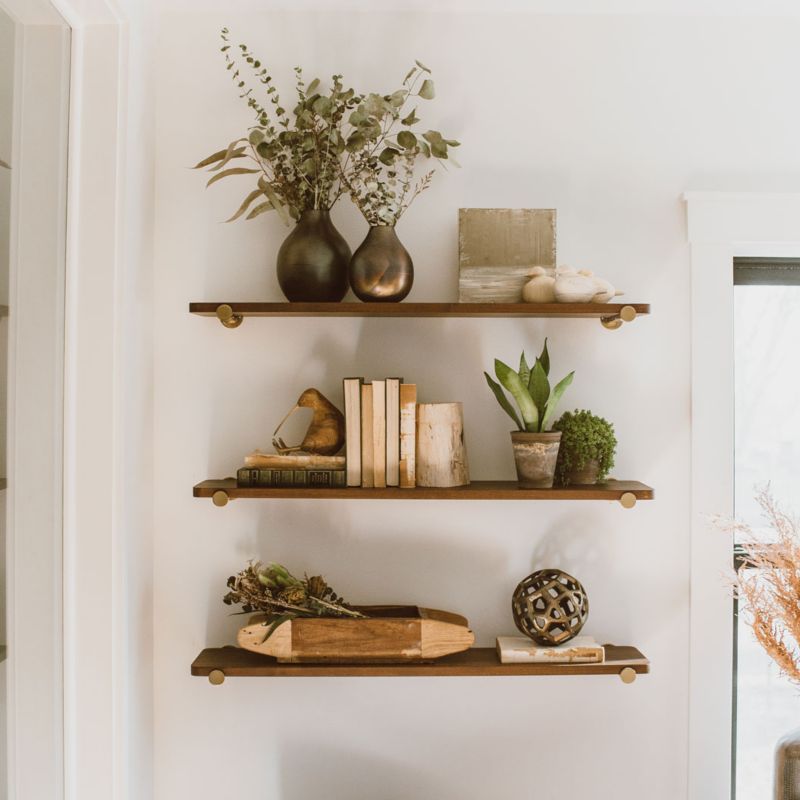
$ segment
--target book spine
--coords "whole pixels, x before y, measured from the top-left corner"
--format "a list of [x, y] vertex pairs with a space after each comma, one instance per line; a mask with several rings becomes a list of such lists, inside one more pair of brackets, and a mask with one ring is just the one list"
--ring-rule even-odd
[[400, 482], [400, 393], [402, 378], [386, 378], [386, 486], [398, 486]]
[[386, 484], [386, 386], [384, 380], [374, 380], [372, 384], [373, 390], [373, 452], [374, 484], [376, 488], [384, 488]]
[[237, 487], [246, 487], [251, 486], [251, 470], [248, 468], [240, 468], [237, 472]]
[[400, 389], [400, 448], [399, 459], [400, 487], [405, 488], [414, 488], [416, 484], [416, 418], [417, 388], [415, 384], [401, 384]]
[[346, 469], [347, 486], [360, 486], [362, 482], [362, 452], [361, 429], [361, 386], [364, 378], [344, 378], [343, 385], [345, 415]]
[[371, 384], [365, 383], [361, 388], [362, 433], [361, 437], [362, 457], [362, 477], [361, 486], [367, 488], [374, 488], [374, 460], [373, 437], [373, 388]]
[[265, 487], [278, 487], [282, 488], [295, 487], [299, 488], [310, 487], [346, 487], [346, 470], [295, 470], [261, 469], [259, 470], [239, 470], [237, 477], [237, 484], [241, 473], [246, 471], [251, 473], [247, 478], [250, 482], [246, 484], [239, 483], [240, 486]]

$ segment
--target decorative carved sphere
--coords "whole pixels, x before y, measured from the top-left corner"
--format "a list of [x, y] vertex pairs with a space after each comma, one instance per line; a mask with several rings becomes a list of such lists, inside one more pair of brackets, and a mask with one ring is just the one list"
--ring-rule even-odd
[[589, 607], [587, 594], [581, 583], [574, 577], [558, 569], [542, 569], [528, 576], [517, 586], [512, 597], [512, 610], [515, 623], [520, 632], [542, 645], [558, 645], [567, 642], [580, 632], [588, 616]]

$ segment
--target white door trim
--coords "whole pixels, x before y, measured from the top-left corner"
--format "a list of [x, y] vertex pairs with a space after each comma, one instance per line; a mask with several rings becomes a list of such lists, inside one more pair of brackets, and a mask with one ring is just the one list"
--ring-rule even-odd
[[[28, 406], [41, 409], [41, 381], [18, 380], [11, 398], [9, 414], [18, 413], [10, 428], [21, 434], [8, 447], [17, 456], [9, 499], [9, 522], [19, 521], [14, 557], [15, 584], [10, 602], [17, 645], [9, 649], [17, 743], [10, 771], [11, 799], [121, 800], [127, 797], [126, 691], [128, 675], [123, 643], [126, 634], [125, 581], [120, 578], [122, 544], [119, 505], [121, 467], [119, 373], [122, 368], [119, 303], [123, 267], [125, 146], [127, 83], [127, 25], [113, 0], [51, 0], [71, 28], [71, 70], [63, 73], [69, 80], [69, 139], [65, 268], [46, 287], [58, 286], [57, 308], [47, 309], [37, 302], [34, 285], [27, 294], [18, 291], [33, 280], [29, 259], [18, 273], [23, 279], [12, 297], [11, 340], [17, 366], [48, 374], [51, 384], [44, 388], [56, 399], [50, 427], [43, 432], [18, 417]], [[37, 618], [24, 581], [31, 575], [20, 571], [38, 555], [52, 557], [54, 597], [48, 598], [45, 625]], [[17, 18], [21, 35], [32, 42], [53, 26], [44, 1], [1, 0]], [[30, 517], [22, 525], [18, 515], [27, 507], [30, 513], [52, 511], [49, 527], [34, 528]], [[34, 217], [24, 203], [15, 227], [23, 233], [33, 228]], [[22, 177], [27, 149], [32, 165], [36, 156], [35, 139], [21, 138]], [[42, 462], [56, 465], [52, 488], [42, 482]], [[32, 643], [20, 639], [25, 632], [42, 637], [37, 664]], [[31, 207], [40, 199], [29, 187], [19, 195]], [[33, 687], [50, 701], [32, 710]], [[29, 445], [45, 433], [50, 436], [49, 449]], [[34, 482], [26, 467], [34, 460], [40, 468]], [[13, 257], [21, 263], [20, 236]], [[39, 97], [48, 98], [46, 84], [39, 85]], [[21, 119], [31, 117], [27, 99]], [[38, 334], [39, 361], [34, 348], [34, 333]], [[49, 732], [34, 747], [39, 730]], [[40, 136], [53, 135], [43, 126]]]
[[800, 255], [800, 194], [689, 192], [684, 197], [687, 205], [688, 237], [691, 244], [692, 404], [692, 496], [689, 754], [689, 800], [729, 800], [731, 787], [732, 663], [732, 600], [723, 578], [732, 568], [732, 543], [730, 537], [711, 529], [706, 516], [711, 513], [732, 514], [734, 493], [734, 351], [733, 328], [733, 257], [740, 255]]
[[12, 211], [9, 256], [8, 435], [7, 545], [8, 725], [8, 795], [13, 800], [32, 797], [63, 798], [62, 528], [63, 388], [65, 245], [70, 36], [68, 28], [45, 3], [16, 3], [4, 8], [15, 22], [14, 106], [11, 163]]
[[119, 506], [121, 459], [118, 381], [120, 342], [119, 324], [125, 228], [124, 196], [127, 77], [127, 28], [112, 0], [52, 0], [73, 29], [65, 344], [64, 465], [64, 634], [65, 800], [120, 800], [127, 797], [126, 666], [123, 643], [125, 632], [125, 582], [121, 573], [121, 528]]

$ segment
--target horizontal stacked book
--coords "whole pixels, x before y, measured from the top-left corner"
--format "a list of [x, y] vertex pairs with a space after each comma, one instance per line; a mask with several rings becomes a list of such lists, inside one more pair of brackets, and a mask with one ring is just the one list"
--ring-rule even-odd
[[377, 379], [367, 382], [361, 376], [343, 380], [345, 408], [346, 442], [346, 486], [379, 488], [396, 486], [412, 489], [416, 484], [416, 422], [417, 388], [415, 384], [405, 384], [402, 378]]
[[589, 636], [578, 636], [561, 645], [538, 645], [529, 638], [512, 636], [506, 637], [501, 636], [496, 639], [497, 652], [501, 663], [549, 663], [558, 664], [581, 663], [602, 663], [605, 659], [605, 648]]
[[242, 487], [288, 487], [333, 488], [346, 486], [346, 461], [344, 456], [323, 456], [307, 454], [291, 454], [287, 455], [265, 454], [257, 450], [245, 458], [245, 465], [237, 471], [237, 486]]

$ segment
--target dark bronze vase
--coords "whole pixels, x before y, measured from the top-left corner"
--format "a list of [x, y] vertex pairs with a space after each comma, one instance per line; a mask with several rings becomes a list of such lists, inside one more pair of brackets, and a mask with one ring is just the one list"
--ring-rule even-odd
[[364, 241], [355, 252], [350, 263], [349, 276], [350, 285], [357, 297], [364, 302], [398, 302], [404, 299], [411, 290], [413, 282], [413, 263], [409, 254], [400, 242], [393, 226], [371, 226]]
[[340, 302], [347, 292], [347, 269], [351, 254], [350, 248], [334, 226], [327, 209], [303, 211], [293, 230], [280, 247], [277, 258], [277, 276], [280, 287], [287, 299], [292, 302]]

